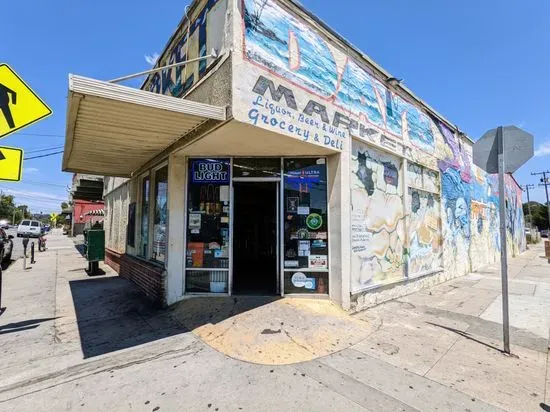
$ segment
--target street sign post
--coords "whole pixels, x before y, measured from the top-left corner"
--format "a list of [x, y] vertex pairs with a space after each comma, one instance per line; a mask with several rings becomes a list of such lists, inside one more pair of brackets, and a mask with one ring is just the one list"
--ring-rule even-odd
[[8, 181], [17, 182], [21, 180], [22, 174], [23, 150], [18, 148], [6, 147], [0, 147], [0, 181]]
[[500, 227], [502, 294], [503, 316], [503, 343], [505, 353], [510, 354], [509, 317], [507, 258], [506, 221], [505, 173], [512, 173], [534, 156], [534, 139], [532, 135], [515, 126], [501, 126], [485, 133], [473, 146], [473, 160], [476, 165], [491, 174], [498, 173], [499, 187], [499, 203]]

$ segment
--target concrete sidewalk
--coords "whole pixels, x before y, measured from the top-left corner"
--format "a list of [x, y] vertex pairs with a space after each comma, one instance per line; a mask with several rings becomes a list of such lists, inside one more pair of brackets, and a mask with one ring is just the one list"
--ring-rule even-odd
[[531, 249], [518, 258], [510, 260], [509, 298], [512, 352], [513, 356], [509, 357], [502, 354], [502, 307], [500, 273], [500, 267], [489, 267], [484, 270], [385, 304], [356, 315], [360, 319], [378, 322], [380, 326], [378, 330], [354, 348], [363, 353], [423, 377], [507, 410], [528, 411], [541, 410], [541, 404], [549, 404], [550, 392], [548, 376], [548, 355], [550, 324], [550, 264], [542, 258], [543, 252], [541, 245], [533, 245]]
[[[0, 410], [35, 411], [81, 410], [196, 411], [284, 410], [461, 411], [493, 410], [538, 411], [550, 403], [548, 344], [550, 321], [550, 265], [543, 259], [541, 246], [535, 246], [519, 258], [510, 260], [510, 294], [513, 357], [501, 354], [500, 287], [498, 268], [489, 268], [351, 316], [328, 312], [323, 320], [322, 303], [288, 299], [249, 308], [238, 317], [234, 307], [220, 315], [208, 300], [209, 323], [188, 314], [200, 301], [160, 311], [149, 306], [137, 288], [102, 265], [107, 275], [91, 278], [84, 273], [85, 261], [67, 237], [51, 235], [48, 241], [49, 250], [39, 255], [33, 269], [24, 272], [19, 260], [4, 273], [4, 305], [8, 308], [0, 318]], [[275, 359], [279, 346], [276, 322], [283, 318], [289, 337], [311, 361], [277, 366], [246, 362], [233, 357], [247, 359], [249, 348], [272, 348], [273, 354], [252, 355], [253, 362]], [[302, 307], [315, 308], [315, 329], [321, 337], [343, 324], [356, 339], [331, 349], [316, 338], [314, 355], [312, 341], [293, 325], [310, 319]]]

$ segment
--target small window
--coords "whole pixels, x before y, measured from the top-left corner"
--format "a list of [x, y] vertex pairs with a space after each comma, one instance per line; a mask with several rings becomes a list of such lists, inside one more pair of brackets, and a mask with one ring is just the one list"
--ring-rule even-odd
[[30, 221], [28, 220], [23, 220], [21, 223], [21, 225], [25, 226], [29, 226], [30, 225]]
[[150, 184], [150, 180], [149, 176], [145, 176], [142, 181], [141, 194], [141, 220], [140, 224], [141, 232], [140, 230], [141, 239], [139, 253], [139, 255], [143, 257], [147, 257], [147, 254], [149, 242], [149, 202]]
[[158, 170], [155, 174], [155, 199], [154, 208], [153, 245], [153, 259], [162, 263], [165, 263], [166, 259], [167, 239], [167, 227], [168, 205], [167, 201], [168, 187], [168, 167], [166, 166]]
[[32, 223], [31, 221], [31, 226], [34, 227], [38, 227], [40, 225], [39, 222], [35, 221], [33, 221]]

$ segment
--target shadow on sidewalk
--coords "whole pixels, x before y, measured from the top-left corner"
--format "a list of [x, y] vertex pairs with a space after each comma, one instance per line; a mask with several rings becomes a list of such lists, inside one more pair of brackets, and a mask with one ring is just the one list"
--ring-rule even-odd
[[82, 243], [75, 243], [74, 246], [77, 251], [83, 256], [81, 257], [86, 257], [86, 246]]
[[426, 322], [426, 323], [431, 325], [437, 327], [453, 332], [465, 338], [480, 344], [501, 353], [505, 353], [504, 352], [503, 350], [499, 348], [486, 343], [475, 338], [468, 333], [457, 329], [438, 324], [430, 322]]
[[4, 325], [0, 325], [0, 335], [28, 330], [38, 328], [39, 324], [46, 321], [54, 320], [57, 318], [37, 318], [39, 319], [34, 319], [6, 324]]
[[189, 299], [168, 309], [159, 309], [152, 304], [135, 284], [121, 277], [78, 279], [69, 282], [76, 314], [81, 346], [84, 358], [88, 358], [139, 345], [172, 336], [188, 332], [207, 323], [216, 323], [241, 313], [272, 302], [278, 298], [270, 297], [249, 297], [199, 298]]

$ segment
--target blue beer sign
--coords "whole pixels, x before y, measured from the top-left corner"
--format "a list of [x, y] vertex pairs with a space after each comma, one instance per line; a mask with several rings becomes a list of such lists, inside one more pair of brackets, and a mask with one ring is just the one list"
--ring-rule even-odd
[[225, 159], [201, 159], [192, 161], [192, 182], [201, 184], [229, 184], [230, 182], [229, 160]]

